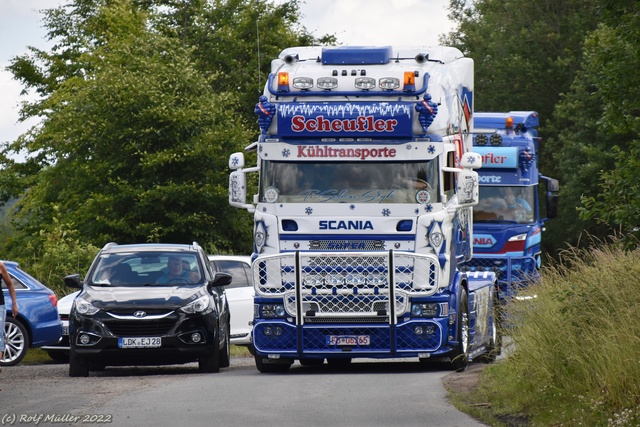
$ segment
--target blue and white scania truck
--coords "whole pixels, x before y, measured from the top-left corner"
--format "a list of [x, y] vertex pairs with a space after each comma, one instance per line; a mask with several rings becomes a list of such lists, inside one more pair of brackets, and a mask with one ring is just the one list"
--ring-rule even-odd
[[[255, 109], [262, 134], [246, 149], [257, 153], [257, 166], [246, 167], [243, 152], [230, 155], [229, 203], [254, 213], [254, 255], [255, 306], [252, 338], [257, 368], [262, 372], [286, 371], [296, 359], [303, 365], [350, 363], [354, 358], [418, 358], [423, 362], [438, 361], [460, 371], [476, 356], [495, 357], [497, 339], [493, 308], [497, 293], [494, 272], [465, 273], [458, 267], [472, 258], [472, 206], [477, 204], [479, 155], [472, 152], [473, 61], [454, 48], [440, 47], [298, 47], [285, 49], [272, 63], [271, 75]], [[246, 173], [259, 172], [259, 188], [251, 203], [247, 203]]]
[[[538, 135], [539, 117], [535, 111], [512, 111], [507, 113], [487, 112], [475, 112], [474, 117], [474, 129], [473, 150], [482, 156], [483, 166], [479, 173], [480, 188], [478, 205], [474, 209], [474, 257], [466, 266], [471, 271], [494, 271], [498, 276], [501, 302], [505, 303], [515, 296], [517, 291], [538, 278], [541, 261], [541, 237], [545, 221], [557, 215], [559, 181], [540, 175], [538, 168], [539, 147], [540, 139]], [[546, 218], [540, 208], [540, 184], [542, 184], [542, 193], [546, 200]]]

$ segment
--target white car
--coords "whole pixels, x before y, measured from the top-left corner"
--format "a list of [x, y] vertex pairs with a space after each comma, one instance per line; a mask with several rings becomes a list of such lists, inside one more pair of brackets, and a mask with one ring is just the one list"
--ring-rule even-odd
[[44, 346], [41, 348], [46, 351], [53, 360], [66, 363], [69, 361], [69, 353], [70, 349], [69, 338], [69, 314], [74, 300], [80, 291], [76, 291], [58, 300], [57, 307], [59, 316], [62, 323], [62, 338], [56, 345]]
[[225, 272], [232, 275], [232, 281], [230, 285], [225, 286], [231, 318], [230, 323], [231, 327], [230, 340], [231, 344], [251, 347], [251, 338], [254, 310], [254, 304], [253, 300], [254, 296], [253, 277], [251, 269], [251, 256], [209, 255], [208, 257], [215, 271]]

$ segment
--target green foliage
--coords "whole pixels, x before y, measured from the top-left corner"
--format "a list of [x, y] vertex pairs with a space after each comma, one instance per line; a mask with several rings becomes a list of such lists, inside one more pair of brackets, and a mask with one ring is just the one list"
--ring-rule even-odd
[[22, 268], [54, 291], [59, 298], [74, 291], [69, 289], [64, 283], [64, 277], [70, 274], [78, 273], [84, 275], [98, 252], [99, 248], [90, 244], [85, 243], [79, 238], [79, 234], [73, 223], [64, 224], [55, 216], [50, 226], [39, 231], [39, 245], [34, 247], [31, 243], [20, 249], [18, 257], [14, 260], [19, 262]]
[[475, 62], [475, 107], [477, 111], [535, 110], [539, 113], [543, 124], [551, 118], [554, 104], [559, 100], [560, 93], [567, 90], [579, 65], [581, 47], [585, 35], [594, 29], [597, 23], [594, 19], [597, 1], [593, 0], [542, 0], [534, 2], [523, 0], [495, 1], [491, 0], [477, 0], [472, 2], [451, 0], [449, 17], [457, 26], [456, 30], [441, 38], [442, 43], [458, 47]]
[[563, 262], [544, 270], [541, 283], [527, 290], [527, 294], [535, 294], [538, 298], [513, 304], [509, 309], [510, 317], [517, 320], [515, 326], [505, 332], [511, 338], [513, 350], [506, 360], [488, 368], [480, 391], [483, 401], [491, 400], [494, 415], [523, 414], [535, 425], [596, 426], [634, 426], [640, 424], [640, 361], [640, 322], [637, 315], [637, 308], [640, 304], [640, 288], [637, 283], [640, 272], [640, 250], [625, 251], [614, 244], [588, 250], [574, 250], [563, 253]]
[[[16, 208], [10, 216], [13, 239], [7, 246], [7, 256], [21, 257], [23, 249], [43, 246], [49, 237], [40, 231], [47, 230], [54, 217], [85, 241], [100, 247], [107, 242], [197, 242], [215, 252], [251, 252], [251, 217], [245, 212], [228, 206], [228, 155], [250, 144], [258, 131], [252, 111], [272, 59], [285, 46], [307, 44], [316, 40], [298, 26], [298, 1], [285, 2], [276, 6], [265, 0], [172, 1], [114, 0], [77, 0], [45, 12], [44, 23], [56, 45], [49, 52], [30, 47], [30, 53], [14, 59], [8, 69], [29, 89], [36, 90], [42, 97], [23, 106], [21, 118], [40, 117], [43, 123], [4, 148], [0, 160], [0, 200], [18, 199]], [[21, 163], [11, 160], [10, 153], [28, 152], [27, 160]]]

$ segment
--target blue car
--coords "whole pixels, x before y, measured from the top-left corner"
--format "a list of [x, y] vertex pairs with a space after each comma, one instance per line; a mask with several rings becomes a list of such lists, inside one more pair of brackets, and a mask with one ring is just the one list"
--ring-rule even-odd
[[17, 262], [7, 261], [2, 261], [5, 265], [15, 286], [19, 309], [18, 318], [13, 318], [11, 314], [12, 301], [5, 283], [2, 283], [2, 290], [5, 300], [5, 306], [7, 310], [5, 329], [6, 345], [0, 362], [0, 366], [12, 366], [18, 364], [25, 356], [29, 347], [40, 347], [57, 343], [61, 340], [62, 332], [62, 326], [57, 309], [57, 297], [53, 291], [19, 268]]

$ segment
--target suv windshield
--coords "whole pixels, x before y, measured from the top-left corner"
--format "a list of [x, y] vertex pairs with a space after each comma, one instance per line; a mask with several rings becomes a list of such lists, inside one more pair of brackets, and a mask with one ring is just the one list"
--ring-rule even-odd
[[111, 285], [117, 286], [126, 285], [132, 286], [148, 285], [184, 284], [201, 283], [203, 276], [196, 252], [147, 252], [133, 253], [127, 253], [105, 254], [100, 257], [90, 279], [91, 284], [106, 286]]
[[415, 162], [324, 162], [320, 163], [267, 161], [263, 162], [260, 178], [260, 202], [275, 203], [436, 203], [439, 186], [437, 160]]

